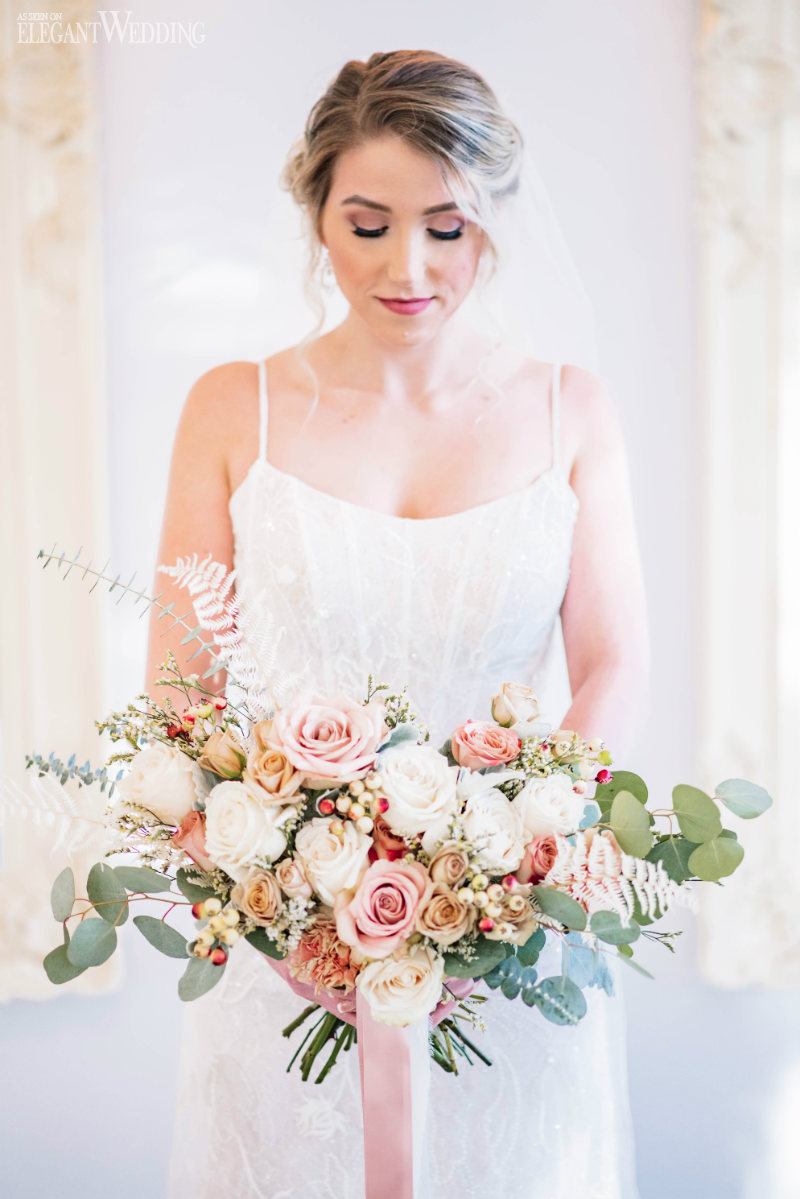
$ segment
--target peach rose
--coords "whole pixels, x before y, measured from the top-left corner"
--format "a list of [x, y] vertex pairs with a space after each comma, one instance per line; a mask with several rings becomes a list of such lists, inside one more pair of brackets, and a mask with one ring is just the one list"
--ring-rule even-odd
[[338, 895], [335, 906], [337, 933], [343, 941], [371, 958], [383, 958], [394, 952], [413, 931], [418, 910], [431, 893], [432, 885], [427, 872], [420, 863], [400, 861], [394, 862], [379, 860], [369, 867], [352, 897], [345, 893]]
[[343, 782], [352, 781], [375, 764], [376, 752], [388, 733], [383, 704], [375, 701], [362, 705], [341, 694], [327, 699], [308, 691], [303, 691], [273, 718], [270, 736], [273, 744], [282, 750], [295, 768], [314, 779]]
[[440, 846], [430, 861], [429, 873], [434, 883], [440, 883], [452, 888], [459, 887], [466, 877], [469, 866], [469, 855], [455, 842], [446, 842]]
[[244, 745], [236, 735], [227, 730], [217, 730], [209, 736], [197, 761], [200, 766], [228, 780], [240, 778], [246, 761], [246, 753]]
[[172, 836], [172, 840], [175, 845], [184, 850], [202, 870], [209, 870], [215, 865], [206, 853], [205, 830], [205, 816], [198, 811], [193, 810], [184, 817], [179, 828]]
[[372, 832], [373, 845], [369, 852], [370, 860], [382, 859], [392, 861], [404, 856], [408, 849], [406, 842], [397, 834], [393, 831], [381, 816], [376, 816]]
[[310, 898], [312, 894], [312, 887], [305, 873], [302, 862], [296, 857], [282, 859], [275, 868], [275, 874], [282, 891], [289, 897], [295, 897]]
[[270, 738], [273, 720], [257, 722], [252, 731], [253, 745], [247, 757], [245, 776], [265, 791], [264, 801], [278, 804], [302, 802], [304, 796], [298, 791], [304, 780], [304, 775], [295, 769], [283, 750], [272, 744]]
[[558, 844], [553, 834], [538, 837], [527, 846], [521, 864], [515, 876], [523, 883], [529, 883], [538, 884], [549, 872], [555, 863], [558, 853]]
[[451, 751], [457, 763], [472, 770], [504, 764], [517, 757], [521, 747], [521, 741], [519, 735], [511, 729], [504, 728], [493, 722], [468, 720], [456, 729], [451, 738]]
[[271, 872], [257, 869], [252, 871], [234, 887], [231, 893], [231, 902], [259, 925], [267, 926], [275, 920], [283, 904], [283, 897], [275, 875]]
[[463, 902], [453, 890], [442, 884], [436, 884], [427, 900], [420, 908], [417, 915], [416, 930], [443, 946], [451, 945], [470, 930], [474, 923], [477, 910], [473, 904]]

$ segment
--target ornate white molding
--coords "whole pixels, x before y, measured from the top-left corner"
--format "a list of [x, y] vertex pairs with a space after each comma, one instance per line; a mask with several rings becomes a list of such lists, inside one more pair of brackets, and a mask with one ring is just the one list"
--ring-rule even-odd
[[698, 58], [700, 281], [700, 378], [703, 455], [700, 582], [700, 768], [705, 786], [737, 774], [760, 782], [775, 796], [774, 809], [754, 825], [739, 822], [747, 853], [742, 869], [720, 890], [709, 888], [701, 909], [701, 967], [708, 980], [730, 987], [758, 983], [777, 986], [800, 983], [800, 945], [792, 918], [800, 897], [791, 823], [798, 815], [792, 759], [800, 720], [800, 615], [794, 522], [800, 506], [795, 457], [800, 440], [796, 413], [799, 376], [797, 323], [800, 310], [800, 6], [796, 0], [703, 0]]

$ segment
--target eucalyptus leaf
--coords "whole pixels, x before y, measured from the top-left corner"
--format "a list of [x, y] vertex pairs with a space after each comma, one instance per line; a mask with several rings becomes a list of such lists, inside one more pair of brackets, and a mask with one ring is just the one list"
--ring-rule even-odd
[[419, 739], [419, 731], [413, 724], [407, 723], [400, 723], [393, 728], [390, 736], [386, 742], [378, 748], [378, 756], [386, 751], [400, 745], [408, 743], [417, 743]]
[[58, 985], [65, 983], [82, 974], [87, 967], [74, 965], [67, 956], [67, 949], [66, 945], [61, 945], [47, 954], [43, 960], [43, 966], [51, 983]]
[[653, 835], [650, 830], [651, 816], [640, 800], [630, 791], [622, 790], [615, 796], [610, 810], [609, 821], [613, 833], [624, 852], [636, 857], [645, 857], [653, 843]]
[[601, 817], [601, 812], [599, 807], [595, 802], [590, 802], [585, 807], [584, 814], [579, 825], [579, 829], [585, 829], [593, 826], [597, 824]]
[[644, 805], [648, 797], [648, 790], [644, 781], [640, 776], [628, 771], [614, 771], [611, 781], [597, 785], [594, 798], [604, 812], [608, 811], [616, 795], [622, 791], [626, 791], [634, 795], [639, 802]]
[[697, 848], [697, 844], [681, 836], [672, 836], [667, 839], [653, 846], [647, 855], [647, 860], [654, 863], [661, 862], [668, 876], [677, 883], [682, 883], [693, 876], [693, 872], [689, 866], [689, 859], [693, 851]]
[[118, 925], [126, 922], [128, 915], [128, 902], [126, 889], [116, 875], [114, 869], [105, 863], [97, 863], [90, 869], [87, 881], [87, 893], [99, 916], [107, 922]]
[[506, 977], [501, 983], [500, 988], [501, 992], [507, 999], [512, 1000], [517, 997], [522, 988], [519, 978]]
[[246, 935], [245, 939], [258, 950], [271, 958], [278, 960], [282, 960], [285, 955], [278, 948], [274, 940], [269, 939], [265, 930], [261, 927], [257, 927]]
[[178, 990], [179, 998], [184, 1001], [191, 1001], [200, 997], [214, 987], [221, 979], [227, 964], [214, 965], [209, 958], [200, 958], [192, 955], [183, 974], [178, 982]]
[[174, 958], [185, 958], [189, 957], [186, 938], [178, 931], [158, 918], [144, 914], [134, 917], [133, 922], [148, 942], [165, 955]]
[[184, 868], [179, 869], [175, 880], [182, 894], [194, 903], [215, 895], [216, 893], [213, 887], [207, 886], [202, 886], [190, 880], [190, 877], [196, 873], [194, 870], [188, 871]]
[[772, 805], [772, 798], [766, 790], [758, 785], [747, 780], [735, 778], [722, 781], [715, 789], [715, 794], [728, 809], [736, 815], [745, 819], [752, 819], [762, 814]]
[[698, 844], [706, 842], [719, 835], [722, 829], [719, 811], [713, 800], [700, 789], [686, 784], [679, 784], [672, 791], [673, 805], [681, 831], [688, 840]]
[[652, 980], [655, 977], [632, 958], [632, 950], [630, 955], [624, 952], [631, 947], [623, 945], [619, 947], [618, 953], [619, 959], [632, 969], [647, 978]]
[[591, 931], [601, 940], [607, 943], [616, 945], [629, 944], [637, 940], [640, 934], [639, 924], [633, 923], [624, 926], [617, 912], [601, 910], [593, 913], [590, 922]]
[[535, 986], [535, 1003], [545, 1017], [552, 1022], [559, 1025], [576, 1025], [586, 1012], [586, 999], [579, 987], [567, 976], [554, 976], [542, 980]]
[[744, 856], [744, 849], [736, 840], [720, 835], [702, 844], [695, 849], [689, 860], [690, 867], [698, 878], [708, 881], [717, 881], [732, 874], [740, 864]]
[[98, 917], [87, 917], [80, 922], [74, 931], [65, 952], [71, 964], [82, 968], [100, 965], [112, 955], [117, 945], [117, 933], [113, 925]]
[[68, 866], [59, 873], [52, 886], [50, 898], [51, 907], [54, 918], [60, 922], [66, 920], [71, 914], [74, 902], [75, 894], [74, 877], [72, 869]]
[[580, 933], [570, 932], [562, 943], [562, 971], [569, 976], [576, 985], [580, 988], [590, 985], [597, 971], [600, 955], [598, 950], [587, 945]]
[[582, 930], [586, 927], [587, 918], [585, 909], [576, 901], [561, 891], [540, 885], [535, 885], [533, 889], [533, 893], [542, 911], [547, 915], [571, 929]]
[[453, 953], [444, 953], [444, 977], [477, 978], [485, 975], [513, 952], [512, 947], [501, 941], [480, 937], [475, 944], [475, 956], [467, 960], [460, 955]]
[[132, 866], [118, 866], [113, 868], [116, 877], [128, 891], [134, 892], [153, 893], [169, 890], [174, 880], [152, 869]]
[[546, 936], [544, 930], [539, 927], [535, 931], [523, 945], [518, 948], [517, 955], [518, 959], [522, 966], [532, 967], [536, 962], [546, 942]]

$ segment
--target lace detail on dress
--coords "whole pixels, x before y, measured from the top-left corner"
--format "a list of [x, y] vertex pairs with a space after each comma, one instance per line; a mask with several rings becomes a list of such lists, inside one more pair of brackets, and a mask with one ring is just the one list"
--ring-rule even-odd
[[[261, 454], [230, 500], [239, 602], [268, 615], [279, 630], [280, 703], [300, 684], [364, 698], [368, 672], [394, 687], [405, 685], [436, 746], [466, 717], [487, 718], [489, 697], [503, 680], [533, 685], [550, 720], [560, 722], [570, 701], [559, 613], [568, 580], [577, 499], [558, 463], [556, 379], [553, 465], [528, 488], [452, 516], [418, 520], [393, 517], [337, 499], [275, 468], [267, 459], [266, 407], [262, 405]], [[491, 992], [485, 1006], [487, 1033], [476, 1034], [494, 1066], [466, 1065], [455, 1080], [433, 1066], [429, 1136], [432, 1199], [576, 1199], [636, 1199], [626, 1084], [622, 1002], [591, 990], [587, 1017], [574, 1029], [557, 1028], [526, 1007]], [[285, 1070], [294, 1046], [280, 1032], [298, 1014], [301, 1002], [249, 945], [234, 951], [220, 985], [185, 1010], [180, 1090], [169, 1195], [214, 1199], [222, 1192], [246, 1199], [363, 1199], [363, 1155], [357, 1051], [345, 1054], [320, 1088]], [[541, 973], [560, 971], [560, 947], [547, 947]]]

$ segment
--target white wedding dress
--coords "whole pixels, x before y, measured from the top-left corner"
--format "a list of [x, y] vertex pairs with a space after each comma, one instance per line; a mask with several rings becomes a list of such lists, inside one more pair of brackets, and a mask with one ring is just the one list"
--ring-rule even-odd
[[[238, 591], [242, 604], [260, 605], [273, 655], [263, 668], [288, 694], [302, 684], [329, 696], [341, 692], [363, 699], [369, 673], [399, 689], [404, 683], [436, 746], [465, 718], [487, 719], [489, 698], [506, 679], [531, 684], [553, 723], [561, 721], [570, 699], [559, 613], [568, 578], [577, 498], [558, 459], [559, 366], [552, 372], [552, 466], [527, 487], [456, 514], [417, 520], [380, 513], [334, 497], [274, 467], [267, 459], [266, 371], [261, 363], [260, 454], [230, 500]], [[534, 1010], [493, 992], [483, 1008], [488, 1031], [475, 1034], [493, 1066], [465, 1064], [455, 1079], [432, 1065], [429, 1147], [432, 1199], [637, 1199], [625, 1059], [624, 1013], [618, 980], [614, 999], [594, 987], [587, 990], [588, 1013], [576, 1028], [556, 1027]], [[281, 1031], [305, 1006], [250, 946], [238, 944], [218, 986], [185, 1008], [178, 1101], [169, 1190], [171, 1199], [363, 1199], [361, 1107], [356, 1050], [343, 1054], [322, 1086], [285, 1071], [299, 1036], [283, 1039]], [[540, 977], [560, 971], [560, 949], [553, 944], [540, 957]]]

